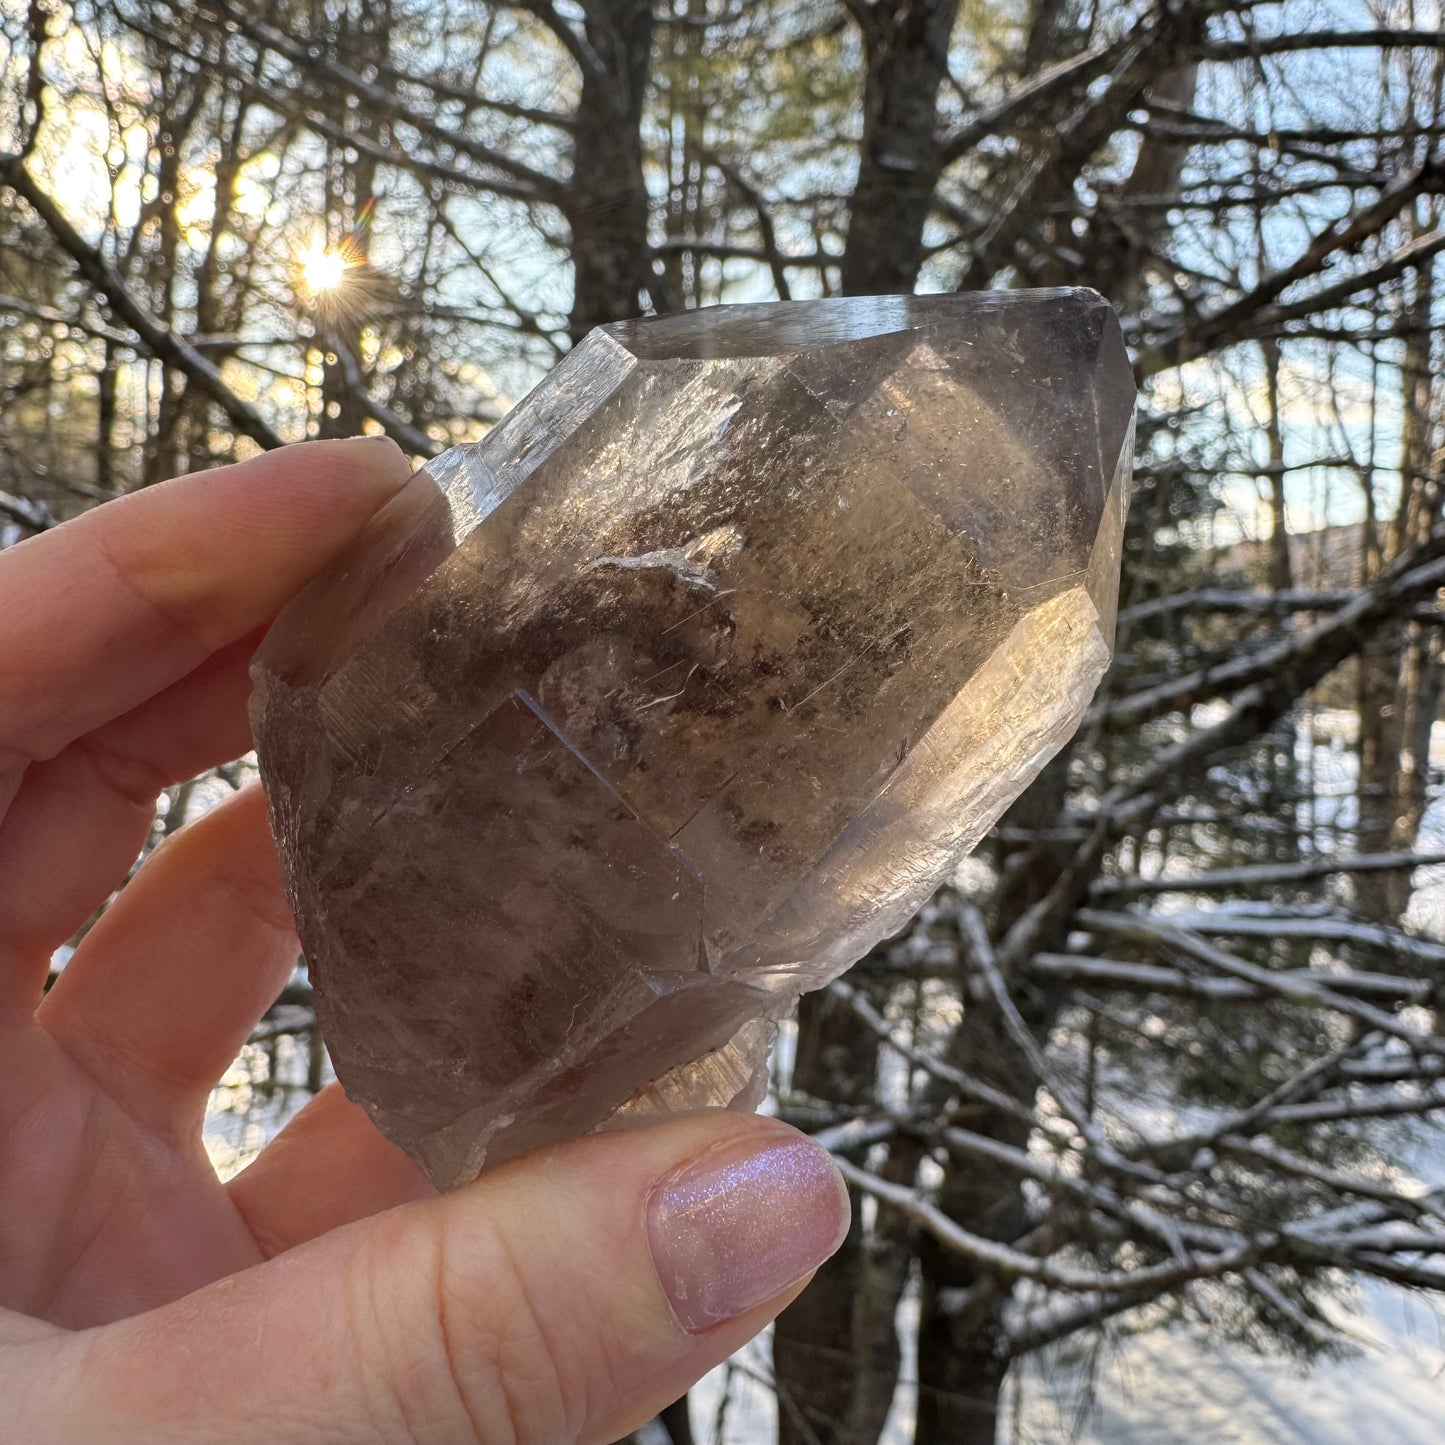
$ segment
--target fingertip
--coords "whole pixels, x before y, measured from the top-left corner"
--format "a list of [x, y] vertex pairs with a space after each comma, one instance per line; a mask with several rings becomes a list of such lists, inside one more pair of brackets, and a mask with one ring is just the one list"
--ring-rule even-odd
[[371, 515], [402, 489], [412, 472], [407, 459], [395, 442], [385, 436], [304, 441], [201, 476], [226, 489], [230, 513], [218, 513], [218, 520], [233, 528], [242, 542], [259, 535], [284, 544], [306, 541], [314, 553], [331, 550], [349, 540]]
[[401, 489], [412, 472], [409, 460], [398, 444], [388, 435], [306, 441], [268, 454], [316, 472], [334, 473], [339, 481], [357, 488], [374, 489], [387, 499]]
[[517, 1295], [534, 1314], [532, 1336], [548, 1342], [550, 1355], [572, 1381], [588, 1382], [594, 1427], [587, 1438], [610, 1439], [676, 1397], [767, 1325], [801, 1290], [846, 1234], [850, 1213], [846, 1187], [826, 1151], [809, 1137], [775, 1119], [711, 1109], [632, 1129], [596, 1134], [513, 1160], [437, 1202], [453, 1241], [451, 1287], [461, 1297], [484, 1301], [481, 1318], [505, 1304], [483, 1248], [480, 1269], [470, 1259], [469, 1238], [506, 1240], [505, 1258], [522, 1262], [525, 1287]]
[[135, 502], [134, 512], [111, 511], [108, 549], [135, 586], [165, 615], [182, 621], [209, 651], [264, 622], [357, 536], [367, 522], [405, 486], [411, 471], [401, 450], [390, 439], [367, 437], [298, 443], [229, 466], [181, 478], [123, 500], [116, 508]]
[[778, 1130], [727, 1138], [676, 1166], [650, 1193], [647, 1217], [648, 1240], [659, 1284], [674, 1318], [687, 1333], [699, 1333], [765, 1305], [810, 1276], [839, 1247], [849, 1228], [851, 1208], [845, 1183], [825, 1148], [799, 1132]]

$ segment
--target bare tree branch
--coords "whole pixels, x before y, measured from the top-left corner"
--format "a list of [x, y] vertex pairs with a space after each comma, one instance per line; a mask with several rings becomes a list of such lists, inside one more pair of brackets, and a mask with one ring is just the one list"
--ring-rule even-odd
[[1406, 852], [1357, 855], [1353, 857], [1322, 857], [1282, 864], [1260, 864], [1231, 869], [1212, 870], [1188, 876], [1163, 876], [1149, 877], [1134, 875], [1099, 878], [1093, 885], [1090, 892], [1096, 896], [1126, 897], [1169, 892], [1221, 892], [1275, 886], [1350, 873], [1410, 870], [1419, 867], [1445, 864], [1445, 853], [1424, 853]]
[[1082, 908], [1076, 916], [1081, 926], [1148, 943], [1274, 993], [1285, 999], [1326, 1008], [1352, 1018], [1363, 1025], [1395, 1037], [1422, 1052], [1445, 1052], [1445, 1039], [1400, 1022], [1396, 1017], [1361, 1001], [1346, 997], [1333, 988], [1327, 975], [1312, 976], [1300, 971], [1271, 970], [1241, 959], [1199, 939], [1183, 927], [1166, 925], [1150, 917]]
[[253, 407], [239, 399], [225, 383], [218, 369], [196, 350], [153, 318], [131, 293], [120, 275], [95, 246], [90, 245], [64, 216], [47, 192], [33, 180], [20, 156], [0, 154], [0, 185], [8, 186], [32, 208], [109, 309], [132, 330], [149, 353], [182, 373], [197, 389], [220, 407], [237, 430], [267, 449], [282, 446], [282, 440]]

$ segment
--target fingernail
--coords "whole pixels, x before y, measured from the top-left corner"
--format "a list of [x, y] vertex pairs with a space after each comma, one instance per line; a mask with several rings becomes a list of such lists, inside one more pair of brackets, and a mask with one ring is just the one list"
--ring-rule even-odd
[[687, 1163], [658, 1184], [648, 1205], [648, 1226], [651, 1251], [662, 1288], [679, 1323], [693, 1334], [770, 1300], [816, 1268], [837, 1249], [847, 1231], [850, 1212], [846, 1187], [826, 1151], [802, 1136], [789, 1135], [760, 1143], [755, 1136], [718, 1146]]
[[396, 484], [398, 488], [411, 476], [410, 463], [407, 454], [397, 441], [388, 435], [373, 435], [346, 438], [346, 444], [356, 450], [358, 456], [365, 456], [370, 464], [385, 466], [390, 471], [396, 472], [393, 459], [400, 459], [406, 470], [404, 474], [397, 472]]
[[402, 450], [397, 442], [387, 434], [373, 433], [335, 439], [342, 446], [359, 452], [374, 451], [386, 448], [399, 452]]

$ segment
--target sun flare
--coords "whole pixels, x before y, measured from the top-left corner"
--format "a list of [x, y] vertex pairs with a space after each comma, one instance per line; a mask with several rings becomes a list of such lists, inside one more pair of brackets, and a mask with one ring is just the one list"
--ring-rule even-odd
[[305, 291], [313, 297], [337, 290], [343, 284], [347, 271], [351, 264], [342, 251], [330, 249], [320, 243], [313, 243], [298, 259], [301, 280]]

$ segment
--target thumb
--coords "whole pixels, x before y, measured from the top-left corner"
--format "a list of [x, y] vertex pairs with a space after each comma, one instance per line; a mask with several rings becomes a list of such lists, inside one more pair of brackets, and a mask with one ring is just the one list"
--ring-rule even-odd
[[713, 1112], [646, 1128], [592, 1136], [517, 1160], [463, 1189], [353, 1224], [156, 1311], [78, 1338], [80, 1370], [61, 1396], [83, 1430], [55, 1438], [196, 1445], [253, 1438], [275, 1441], [468, 1445], [472, 1442], [607, 1442], [637, 1427], [765, 1326], [841, 1241], [850, 1218], [846, 1189], [822, 1148], [777, 1121]]

